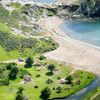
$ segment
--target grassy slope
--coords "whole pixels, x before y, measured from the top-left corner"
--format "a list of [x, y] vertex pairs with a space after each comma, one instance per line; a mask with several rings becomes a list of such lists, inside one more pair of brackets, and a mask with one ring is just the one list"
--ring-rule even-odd
[[[30, 48], [26, 49], [28, 48], [24, 49], [24, 52], [19, 51], [21, 50], [16, 49], [8, 52], [0, 45], [0, 61], [14, 59], [16, 59], [20, 57], [25, 57], [39, 53], [41, 53], [55, 49], [55, 45], [54, 47], [55, 44], [53, 40], [51, 39], [47, 40], [45, 39], [42, 39], [38, 40], [34, 47], [32, 49]], [[5, 32], [10, 35], [8, 37], [8, 38], [11, 37], [15, 36], [13, 37], [16, 39], [18, 39], [17, 42], [19, 39], [20, 38], [21, 40], [21, 37], [16, 36], [12, 35], [12, 33], [10, 29], [4, 24], [0, 23], [0, 32], [4, 33], [2, 32], [6, 33]], [[35, 41], [34, 38], [33, 40]]]
[[[0, 44], [0, 61], [6, 60], [10, 59], [8, 60], [13, 59], [20, 57], [19, 56], [18, 51], [15, 50], [15, 51], [6, 52], [2, 46]], [[11, 36], [12, 33], [8, 27], [4, 24], [0, 23], [0, 31], [3, 32], [8, 32]]]
[[11, 33], [10, 29], [4, 24], [0, 23], [0, 31], [3, 32], [7, 32]]

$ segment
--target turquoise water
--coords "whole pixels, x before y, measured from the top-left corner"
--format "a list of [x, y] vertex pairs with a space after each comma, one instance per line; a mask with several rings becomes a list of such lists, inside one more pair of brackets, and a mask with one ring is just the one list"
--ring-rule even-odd
[[36, 2], [45, 3], [49, 3], [47, 4], [52, 3], [56, 0], [33, 0]]
[[81, 40], [82, 41], [93, 45], [96, 46], [100, 47], [100, 22], [88, 22], [84, 21], [86, 22], [80, 22], [76, 21], [74, 22], [70, 22], [64, 23], [60, 26], [62, 31], [63, 31], [71, 37], [75, 39]]

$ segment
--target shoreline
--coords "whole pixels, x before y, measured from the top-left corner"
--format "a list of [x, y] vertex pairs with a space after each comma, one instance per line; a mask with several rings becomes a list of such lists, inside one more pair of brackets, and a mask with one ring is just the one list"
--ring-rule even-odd
[[74, 68], [85, 70], [91, 72], [95, 74], [100, 75], [100, 60], [99, 62], [100, 56], [99, 57], [100, 53], [100, 48], [94, 46], [90, 44], [82, 42], [78, 40], [76, 40], [70, 37], [66, 34], [60, 30], [59, 25], [64, 21], [62, 20], [57, 17], [50, 17], [52, 18], [48, 18], [44, 19], [45, 23], [44, 24], [45, 28], [44, 26], [46, 32], [48, 33], [48, 37], [49, 36], [55, 40], [59, 45], [59, 46], [60, 47], [55, 50], [48, 53], [43, 54], [49, 59], [53, 59], [58, 61], [65, 62], [67, 64], [72, 64], [76, 67]]
[[[61, 30], [60, 34], [62, 32], [65, 36], [66, 38], [70, 38], [70, 39], [80, 43], [84, 45], [92, 47], [92, 48], [100, 50], [100, 47], [98, 46], [96, 46], [90, 43], [84, 41], [78, 40], [80, 39], [76, 39], [72, 37], [71, 38], [70, 32], [64, 33], [64, 31], [60, 29]], [[63, 23], [64, 22], [60, 23], [63, 24]], [[70, 31], [69, 28], [68, 31]], [[60, 28], [60, 27], [59, 26], [59, 28]]]

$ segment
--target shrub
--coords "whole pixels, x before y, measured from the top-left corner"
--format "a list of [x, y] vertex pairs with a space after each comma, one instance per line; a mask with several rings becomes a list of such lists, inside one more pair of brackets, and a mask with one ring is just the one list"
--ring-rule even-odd
[[6, 69], [9, 70], [11, 70], [12, 67], [16, 67], [18, 65], [15, 63], [10, 63], [6, 65]]
[[18, 67], [14, 67], [16, 66], [12, 67], [11, 68], [9, 75], [9, 79], [16, 79], [18, 72]]
[[48, 84], [50, 84], [54, 82], [50, 79], [47, 79], [46, 82]]
[[62, 87], [58, 86], [56, 89], [56, 93], [61, 93]]
[[39, 57], [39, 60], [43, 60], [47, 58], [46, 57], [42, 55]]
[[54, 86], [52, 90], [55, 90], [55, 88]]
[[72, 84], [73, 77], [70, 75], [65, 78], [66, 82], [66, 84]]
[[38, 74], [37, 73], [36, 78], [41, 77], [41, 76], [42, 75]]
[[51, 90], [47, 87], [45, 88], [41, 91], [40, 99], [41, 98], [44, 100], [48, 100], [48, 98], [49, 98], [51, 94]]
[[62, 79], [60, 78], [62, 77], [57, 77], [58, 80]]
[[7, 5], [8, 6], [18, 8], [22, 5], [21, 4], [17, 2], [13, 2]]
[[26, 62], [25, 67], [28, 68], [32, 67], [32, 65], [34, 62], [32, 57], [28, 57], [25, 62]]
[[0, 78], [0, 85], [4, 85], [8, 86], [9, 84], [9, 80], [6, 76], [5, 78]]
[[36, 85], [33, 87], [37, 89], [38, 87], [38, 85]]
[[52, 74], [55, 69], [55, 65], [54, 64], [50, 64], [48, 67], [48, 71], [49, 69]]
[[18, 75], [20, 78], [24, 78], [22, 77], [26, 75], [32, 76], [31, 75], [27, 70], [21, 69], [20, 69]]

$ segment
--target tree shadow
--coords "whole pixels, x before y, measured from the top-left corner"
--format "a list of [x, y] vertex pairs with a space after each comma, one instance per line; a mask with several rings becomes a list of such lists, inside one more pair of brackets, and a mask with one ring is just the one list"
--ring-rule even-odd
[[16, 80], [16, 77], [9, 77], [9, 80]]
[[33, 66], [31, 65], [26, 64], [25, 63], [24, 68], [31, 68]]
[[51, 72], [46, 72], [47, 77], [48, 76], [51, 76], [55, 74]]

